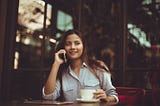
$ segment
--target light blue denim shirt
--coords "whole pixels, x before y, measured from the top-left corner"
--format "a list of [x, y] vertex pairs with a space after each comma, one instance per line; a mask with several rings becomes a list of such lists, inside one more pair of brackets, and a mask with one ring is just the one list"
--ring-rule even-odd
[[[111, 79], [111, 74], [105, 71], [97, 70], [97, 75], [99, 76], [100, 80], [88, 69], [85, 63], [84, 63], [81, 68], [80, 71], [79, 76], [76, 75], [70, 67], [70, 65], [63, 75], [62, 78], [63, 87], [62, 88], [64, 93], [64, 97], [66, 101], [74, 101], [78, 98], [80, 98], [80, 89], [83, 88], [100, 89], [101, 89], [105, 90], [107, 95], [115, 97], [118, 103], [118, 99], [117, 95], [118, 95], [115, 90], [115, 88], [112, 84]], [[57, 80], [55, 90], [53, 93], [46, 95], [44, 92], [44, 86], [42, 92], [44, 100], [45, 99], [56, 100], [60, 95], [60, 82], [61, 81]]]

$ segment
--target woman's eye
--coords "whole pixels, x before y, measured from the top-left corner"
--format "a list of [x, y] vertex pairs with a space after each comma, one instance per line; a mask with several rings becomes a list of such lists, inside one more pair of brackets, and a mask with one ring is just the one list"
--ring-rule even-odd
[[76, 45], [79, 45], [81, 43], [79, 42], [75, 42]]
[[66, 42], [65, 45], [66, 46], [79, 45], [82, 43], [80, 41], [76, 41], [74, 42]]

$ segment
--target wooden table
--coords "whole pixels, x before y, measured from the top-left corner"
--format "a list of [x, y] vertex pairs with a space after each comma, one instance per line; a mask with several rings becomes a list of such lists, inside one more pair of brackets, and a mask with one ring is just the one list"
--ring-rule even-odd
[[120, 103], [115, 103], [117, 104], [113, 103], [100, 102], [92, 103], [88, 103], [76, 102], [65, 104], [60, 104], [52, 103], [46, 104], [48, 103], [33, 102], [35, 101], [31, 102], [17, 101], [1, 101], [0, 104], [0, 106], [58, 106], [56, 105], [63, 106], [126, 106], [124, 104]]

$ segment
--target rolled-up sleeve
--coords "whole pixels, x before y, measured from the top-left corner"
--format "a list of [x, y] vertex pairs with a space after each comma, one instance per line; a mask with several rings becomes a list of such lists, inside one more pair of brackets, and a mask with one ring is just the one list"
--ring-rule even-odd
[[60, 95], [60, 82], [58, 81], [57, 80], [56, 85], [54, 92], [53, 92], [49, 94], [45, 94], [44, 90], [45, 88], [44, 86], [42, 89], [42, 95], [43, 99], [52, 100], [56, 100]]
[[111, 74], [107, 72], [103, 72], [102, 81], [102, 88], [107, 92], [105, 93], [109, 96], [111, 96], [115, 97], [116, 101], [118, 102], [119, 101], [118, 96], [118, 92], [117, 94], [116, 89], [113, 85], [111, 79]]

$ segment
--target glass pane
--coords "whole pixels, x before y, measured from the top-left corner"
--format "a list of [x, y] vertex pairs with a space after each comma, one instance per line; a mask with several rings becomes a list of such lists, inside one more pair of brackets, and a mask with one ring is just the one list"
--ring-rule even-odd
[[[119, 68], [120, 66], [118, 59], [121, 54], [121, 49], [120, 20], [120, 1], [109, 1], [103, 0], [99, 1], [97, 0], [93, 1], [91, 0], [86, 1], [78, 0], [74, 0], [70, 3], [64, 0], [59, 0], [51, 3], [51, 5], [47, 5], [47, 11], [45, 15], [45, 2], [41, 0], [20, 0], [19, 5], [17, 37], [17, 44], [15, 56], [15, 68], [33, 68], [48, 67], [52, 61], [55, 43], [58, 41], [63, 32], [69, 29], [75, 28], [76, 29], [80, 29], [86, 38], [89, 48], [90, 57], [94, 58], [101, 59], [106, 62], [107, 65], [111, 68]], [[44, 25], [44, 18], [46, 14], [46, 18], [47, 17], [45, 21], [46, 25]], [[54, 9], [52, 13], [52, 6], [54, 6]]]
[[57, 28], [64, 31], [69, 29], [73, 29], [73, 21], [71, 20], [73, 20], [71, 15], [64, 13], [64, 12], [59, 10], [57, 14]]
[[130, 0], [127, 5], [128, 15], [128, 33], [129, 31], [128, 40], [128, 45], [127, 66], [131, 68], [144, 68], [155, 69], [155, 70], [160, 68], [160, 16], [159, 18], [160, 10], [160, 0], [144, 0], [140, 1]]
[[[56, 41], [52, 38], [48, 37], [46, 28], [49, 28], [51, 24], [51, 17], [52, 7], [51, 5], [47, 5], [46, 13], [45, 10], [45, 2], [41, 0], [19, 0], [18, 17], [18, 23], [16, 39], [16, 43], [15, 60], [14, 67], [15, 69], [22, 68], [39, 68], [43, 67], [43, 54], [48, 53], [47, 50], [50, 50], [51, 48], [49, 44], [49, 42], [51, 42], [55, 44]], [[44, 46], [45, 45], [46, 45], [45, 50], [46, 48], [46, 51], [42, 51]], [[46, 15], [46, 19], [44, 20], [45, 15]]]
[[85, 34], [89, 48], [89, 52], [91, 57], [103, 60], [109, 67], [111, 69], [119, 68], [120, 62], [117, 60], [121, 60], [117, 58], [119, 58], [121, 51], [121, 36], [119, 28], [121, 23], [119, 16], [120, 16], [120, 1], [104, 0], [87, 0], [83, 2], [82, 7], [81, 28], [82, 30]]

